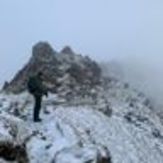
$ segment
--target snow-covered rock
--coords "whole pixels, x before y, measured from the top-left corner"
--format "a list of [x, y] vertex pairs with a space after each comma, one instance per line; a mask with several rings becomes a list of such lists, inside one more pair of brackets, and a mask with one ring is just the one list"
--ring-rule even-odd
[[[58, 94], [52, 94], [46, 99], [44, 99], [42, 109], [41, 116], [43, 120], [41, 123], [33, 123], [32, 118], [33, 99], [27, 92], [19, 95], [0, 94], [0, 142], [9, 142], [16, 146], [23, 147], [26, 154], [23, 155], [23, 160], [28, 161], [31, 163], [40, 163], [44, 162], [49, 163], [120, 163], [163, 163], [163, 127], [158, 116], [154, 112], [147, 98], [142, 94], [131, 88], [125, 84], [115, 80], [110, 80], [102, 86], [95, 87], [86, 97], [84, 96], [75, 97], [75, 100], [66, 101], [63, 97]], [[7, 161], [3, 155], [0, 155], [2, 160]], [[12, 161], [20, 162], [17, 157]]]
[[67, 86], [71, 87], [69, 89], [76, 86], [81, 87], [83, 83], [89, 85], [90, 87], [93, 85], [97, 85], [100, 81], [101, 73], [101, 69], [99, 65], [94, 61], [88, 57], [86, 56], [79, 55], [73, 52], [73, 50], [69, 47], [65, 47], [61, 52], [57, 52], [53, 49], [49, 43], [45, 42], [40, 42], [33, 46], [32, 50], [32, 54], [30, 59], [24, 67], [19, 71], [18, 72], [10, 82], [5, 82], [3, 89], [4, 90], [9, 92], [20, 93], [21, 93], [26, 90], [27, 86], [27, 80], [28, 82], [30, 76], [36, 75], [37, 73], [41, 71], [44, 75], [44, 84], [48, 87], [50, 91], [54, 93], [55, 92], [61, 87], [61, 88], [65, 86], [65, 81], [60, 79], [61, 77], [63, 80], [68, 73], [69, 77], [65, 79], [69, 81], [70, 85]]

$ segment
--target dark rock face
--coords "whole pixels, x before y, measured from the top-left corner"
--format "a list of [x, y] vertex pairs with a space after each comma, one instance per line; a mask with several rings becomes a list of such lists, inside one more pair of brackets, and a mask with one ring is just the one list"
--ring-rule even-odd
[[9, 84], [6, 80], [3, 86], [4, 91], [9, 85]]
[[71, 55], [75, 54], [71, 48], [72, 47], [66, 46], [62, 49], [61, 53], [68, 54], [73, 54]]
[[104, 146], [104, 151], [105, 155], [100, 154], [100, 152], [97, 156], [97, 160], [96, 163], [112, 163], [111, 155], [109, 150], [105, 147]]
[[[20, 93], [26, 89], [27, 82], [30, 76], [34, 75], [41, 71], [44, 74], [45, 78], [45, 83], [51, 92], [56, 92], [58, 88], [64, 85], [69, 82], [71, 84], [80, 86], [84, 83], [86, 83], [90, 85], [91, 86], [99, 83], [100, 82], [101, 74], [101, 70], [97, 63], [93, 61], [88, 57], [84, 57], [80, 55], [75, 54], [71, 48], [67, 46], [59, 53], [53, 50], [53, 48], [46, 42], [40, 42], [34, 46], [33, 47], [32, 52], [32, 56], [29, 61], [15, 76], [12, 81], [4, 85], [4, 90], [7, 91], [15, 93]], [[66, 75], [69, 76], [65, 79], [64, 79]]]
[[0, 157], [7, 161], [17, 161], [19, 163], [27, 163], [29, 162], [26, 150], [24, 146], [22, 145], [23, 146], [17, 145], [15, 145], [9, 142], [2, 143], [1, 141], [0, 146]]
[[[24, 66], [24, 68], [17, 73], [14, 78], [9, 84], [5, 86], [5, 90], [8, 91], [10, 91], [14, 93], [19, 93], [25, 90], [26, 88], [26, 84], [30, 76], [34, 75], [40, 71], [44, 72], [44, 74], [51, 75], [53, 68], [54, 70], [56, 65], [57, 67], [57, 60], [55, 57], [55, 53], [57, 52], [53, 51], [53, 50], [49, 44], [47, 43], [40, 42], [33, 47], [32, 56], [28, 63]], [[49, 72], [49, 74], [46, 73]]]

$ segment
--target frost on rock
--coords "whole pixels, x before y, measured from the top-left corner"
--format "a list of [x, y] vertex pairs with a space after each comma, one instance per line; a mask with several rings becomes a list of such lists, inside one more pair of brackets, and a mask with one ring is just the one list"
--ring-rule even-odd
[[25, 144], [24, 145], [25, 140], [28, 136], [28, 130], [26, 126], [22, 120], [10, 115], [5, 114], [1, 114], [0, 117], [0, 158], [1, 158], [5, 161], [15, 161], [19, 163], [27, 163], [28, 161]]

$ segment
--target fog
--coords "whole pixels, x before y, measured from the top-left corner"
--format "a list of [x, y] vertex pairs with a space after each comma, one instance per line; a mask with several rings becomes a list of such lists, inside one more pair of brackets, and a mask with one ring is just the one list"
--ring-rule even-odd
[[121, 59], [117, 59], [110, 62], [111, 67], [114, 66], [113, 69], [116, 74], [117, 78], [120, 78], [122, 81], [130, 83], [130, 85], [133, 89], [135, 88], [139, 91], [144, 93], [151, 101], [158, 110], [158, 112], [162, 112], [163, 102], [162, 98], [163, 96], [163, 77], [162, 72], [163, 74], [163, 69], [161, 57], [159, 58], [151, 58], [149, 57], [147, 58], [143, 56], [137, 58], [137, 57], [132, 56], [131, 58], [129, 57]]
[[128, 80], [140, 89], [142, 89], [160, 101], [163, 95], [163, 79], [162, 75], [163, 69], [162, 63], [163, 57], [163, 45], [162, 47], [163, 39], [163, 1], [159, 0], [117, 0], [113, 1], [107, 0], [84, 0], [80, 1], [72, 0], [67, 1], [63, 0], [30, 0], [26, 1], [22, 0], [0, 0], [0, 51], [0, 85], [2, 85], [5, 80], [10, 80], [14, 75], [28, 60], [31, 55], [31, 47], [37, 42], [41, 40], [50, 42], [54, 48], [54, 49], [59, 51], [64, 45], [70, 45], [77, 53], [81, 53], [85, 55], [89, 55], [94, 59], [98, 61], [106, 61], [115, 60], [123, 66], [126, 78]]

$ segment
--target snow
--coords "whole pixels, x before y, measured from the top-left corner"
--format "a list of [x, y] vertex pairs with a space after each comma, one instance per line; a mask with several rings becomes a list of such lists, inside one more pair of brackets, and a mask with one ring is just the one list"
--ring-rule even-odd
[[[109, 89], [99, 88], [98, 96], [96, 100], [96, 105], [93, 105], [86, 100], [85, 104], [73, 105], [69, 104], [65, 105], [66, 101], [56, 95], [50, 95], [48, 99], [44, 99], [41, 115], [43, 121], [40, 123], [32, 123], [32, 108], [33, 98], [26, 93], [20, 95], [4, 94], [4, 93], [0, 95], [0, 105], [1, 103], [0, 112], [0, 141], [11, 141], [17, 144], [26, 144], [26, 149], [30, 163], [40, 163], [44, 162], [51, 163], [83, 163], [92, 160], [90, 163], [97, 163], [97, 157], [99, 154], [103, 156], [107, 154], [106, 149], [109, 151], [113, 163], [163, 163], [163, 127], [159, 118], [148, 106], [144, 105], [144, 101], [147, 97], [142, 97], [134, 90], [130, 89], [126, 89], [122, 83], [117, 82], [109, 86]], [[105, 101], [107, 100], [113, 112], [111, 116], [108, 116], [100, 109], [105, 107]], [[14, 109], [18, 109], [20, 114], [13, 115]], [[133, 104], [132, 108], [130, 105], [131, 101]], [[18, 105], [12, 105], [16, 103]]]

